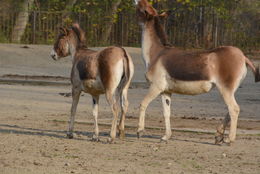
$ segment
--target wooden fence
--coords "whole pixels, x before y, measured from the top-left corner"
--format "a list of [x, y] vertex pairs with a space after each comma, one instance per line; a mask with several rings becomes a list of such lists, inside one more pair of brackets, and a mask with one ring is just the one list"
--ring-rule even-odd
[[[245, 49], [259, 49], [260, 44], [260, 40], [259, 36], [260, 32], [260, 23], [250, 21], [245, 17], [240, 19], [230, 18], [227, 19], [219, 17], [217, 13], [209, 7], [207, 8], [198, 8], [191, 10], [181, 10], [172, 12], [166, 23], [166, 30], [169, 36], [170, 43], [178, 47], [191, 48], [209, 48], [221, 45], [233, 45]], [[126, 46], [140, 46], [141, 34], [141, 29], [136, 21], [135, 11], [120, 11], [112, 27], [111, 33], [109, 37], [106, 41], [102, 41], [100, 36], [103, 30], [104, 32], [103, 23], [104, 17], [93, 14], [81, 13], [71, 13], [70, 18], [66, 19], [62, 19], [62, 12], [31, 11], [27, 26], [21, 42], [25, 44], [52, 44], [54, 41], [60, 26], [77, 21], [86, 32], [87, 41], [89, 46], [121, 45]], [[11, 42], [11, 36], [17, 14], [9, 11], [4, 12], [0, 12], [0, 42]]]

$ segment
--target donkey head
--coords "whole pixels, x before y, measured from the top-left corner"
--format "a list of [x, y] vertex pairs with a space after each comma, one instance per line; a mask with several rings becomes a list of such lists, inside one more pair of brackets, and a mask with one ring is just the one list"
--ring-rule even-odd
[[147, 0], [135, 0], [137, 6], [136, 11], [138, 20], [140, 24], [145, 24], [147, 22], [152, 20], [154, 16], [158, 16], [158, 13], [157, 12]]
[[70, 30], [66, 28], [62, 27], [61, 26], [59, 34], [54, 44], [54, 45], [53, 49], [51, 53], [51, 57], [55, 60], [58, 60], [59, 58], [68, 56], [70, 54], [69, 47], [69, 38]]
[[59, 34], [56, 41], [55, 41], [53, 49], [51, 53], [51, 57], [55, 60], [57, 60], [60, 58], [65, 57], [71, 54], [70, 46], [73, 45], [73, 46], [75, 49], [75, 50], [83, 46], [84, 46], [85, 38], [85, 34], [78, 24], [76, 23], [77, 24], [73, 24], [69, 29], [67, 28], [61, 27], [60, 30]]
[[153, 8], [151, 4], [146, 0], [135, 0], [136, 6], [137, 6], [136, 11], [138, 19], [141, 24], [145, 24], [147, 22], [152, 20], [156, 17], [157, 17], [164, 23], [165, 23], [165, 19], [169, 16], [170, 11], [161, 13], [162, 14], [158, 14], [157, 10]]
[[140, 24], [141, 25], [143, 26], [149, 23], [150, 25], [151, 23], [150, 27], [154, 27], [155, 31], [161, 42], [164, 46], [170, 46], [169, 42], [168, 44], [167, 36], [165, 30], [165, 24], [166, 20], [170, 13], [170, 11], [159, 14], [158, 13], [147, 0], [135, 0], [137, 6], [136, 11], [137, 17]]

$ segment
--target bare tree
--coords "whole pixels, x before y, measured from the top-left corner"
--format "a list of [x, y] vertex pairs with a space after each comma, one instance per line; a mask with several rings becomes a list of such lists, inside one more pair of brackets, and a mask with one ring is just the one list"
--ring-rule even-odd
[[23, 35], [26, 28], [27, 22], [28, 24], [29, 15], [29, 11], [34, 1], [35, 0], [23, 0], [22, 4], [21, 9], [18, 14], [16, 18], [15, 25], [12, 34], [12, 41], [14, 42], [18, 42], [18, 44], [21, 40], [22, 36]]

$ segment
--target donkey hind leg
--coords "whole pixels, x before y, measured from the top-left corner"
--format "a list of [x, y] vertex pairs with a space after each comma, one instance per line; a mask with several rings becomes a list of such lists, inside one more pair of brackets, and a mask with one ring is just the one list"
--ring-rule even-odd
[[171, 136], [172, 135], [170, 121], [170, 115], [171, 99], [171, 94], [165, 93], [163, 94], [162, 95], [162, 101], [163, 109], [163, 113], [165, 120], [165, 124], [166, 130], [165, 134], [161, 139], [161, 141], [166, 141], [167, 143], [167, 141]]
[[76, 111], [79, 100], [79, 99], [81, 92], [81, 91], [76, 89], [72, 89], [72, 100], [71, 113], [70, 117], [69, 126], [67, 134], [67, 137], [71, 139], [73, 138], [73, 133], [74, 123]]
[[95, 96], [92, 96], [93, 102], [93, 109], [94, 125], [94, 129], [95, 133], [93, 134], [92, 139], [94, 141], [99, 141], [99, 135], [98, 120], [98, 113], [99, 99], [99, 95]]
[[125, 122], [126, 113], [128, 109], [129, 102], [128, 101], [128, 87], [129, 85], [125, 87], [120, 95], [120, 99], [121, 111], [121, 115], [120, 122], [118, 127], [119, 131], [119, 135], [120, 139], [126, 138], [125, 137], [125, 129], [124, 131], [125, 126], [124, 122]]
[[[221, 90], [221, 93], [228, 108], [230, 119], [230, 126], [229, 137], [225, 139], [223, 139], [223, 143], [224, 142], [228, 144], [229, 144], [235, 141], [236, 135], [237, 125], [238, 117], [240, 110], [240, 108], [236, 101], [234, 96], [234, 92], [229, 90], [223, 89], [225, 90]], [[223, 127], [223, 131], [218, 131], [218, 132], [222, 137], [223, 135], [225, 126], [228, 124], [229, 120], [228, 116], [227, 115], [224, 121]], [[218, 143], [220, 142], [215, 142]], [[221, 128], [221, 125], [220, 126]]]
[[226, 127], [230, 124], [230, 117], [229, 113], [227, 113], [224, 119], [221, 124], [217, 127], [217, 131], [215, 137], [215, 144], [220, 144], [224, 142], [224, 135]]
[[157, 86], [151, 85], [148, 92], [142, 101], [140, 105], [140, 111], [138, 127], [137, 133], [137, 137], [140, 138], [142, 133], [144, 132], [144, 128], [145, 114], [146, 109], [150, 102], [156, 98], [161, 92], [161, 90], [156, 87]]
[[108, 142], [111, 143], [113, 142], [116, 137], [116, 130], [117, 126], [118, 112], [119, 109], [118, 104], [118, 96], [116, 95], [116, 91], [115, 89], [113, 90], [107, 90], [106, 93], [106, 97], [109, 104], [111, 108], [113, 115], [112, 126], [111, 124], [110, 138], [108, 138]]

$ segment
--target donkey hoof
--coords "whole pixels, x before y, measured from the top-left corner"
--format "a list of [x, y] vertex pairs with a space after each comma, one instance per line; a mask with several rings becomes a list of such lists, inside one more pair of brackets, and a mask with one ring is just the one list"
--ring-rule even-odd
[[167, 144], [168, 144], [168, 140], [162, 139], [161, 137], [160, 142], [160, 143]]
[[124, 139], [125, 137], [125, 131], [123, 130], [119, 130], [119, 137], [120, 139]]
[[93, 135], [91, 139], [91, 141], [96, 142], [100, 142], [100, 140], [98, 136], [94, 135]]
[[137, 133], [137, 137], [138, 139], [142, 137], [144, 133], [144, 130], [138, 130]]
[[72, 139], [73, 139], [74, 135], [72, 132], [68, 132], [67, 134], [67, 138]]
[[111, 137], [107, 139], [107, 143], [112, 144], [114, 144], [115, 143], [113, 137], [112, 139]]
[[168, 141], [168, 139], [170, 139], [165, 136], [163, 136], [160, 140], [161, 143], [166, 143], [167, 145]]
[[228, 137], [223, 139], [223, 144], [221, 145], [230, 146], [234, 143], [228, 138]]
[[218, 136], [215, 136], [215, 144], [217, 145], [221, 145], [224, 141], [224, 136], [222, 135]]

